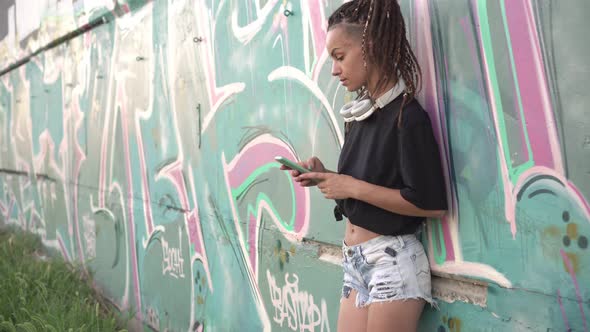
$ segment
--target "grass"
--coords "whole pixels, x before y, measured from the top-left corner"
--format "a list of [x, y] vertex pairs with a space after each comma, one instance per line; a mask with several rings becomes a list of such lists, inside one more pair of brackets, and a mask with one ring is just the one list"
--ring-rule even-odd
[[51, 258], [46, 257], [42, 245], [38, 237], [18, 231], [0, 230], [0, 332], [13, 331], [123, 331], [115, 309], [103, 301], [91, 286], [91, 278], [56, 255]]

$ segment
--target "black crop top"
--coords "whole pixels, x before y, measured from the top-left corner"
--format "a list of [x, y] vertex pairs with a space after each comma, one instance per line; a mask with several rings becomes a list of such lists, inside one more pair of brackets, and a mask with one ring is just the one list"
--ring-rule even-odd
[[[402, 197], [416, 206], [428, 210], [447, 210], [447, 205], [445, 187], [438, 146], [435, 140], [428, 115], [414, 98], [403, 108], [401, 129], [397, 124], [399, 111], [403, 98], [400, 96], [364, 121], [353, 122], [346, 135], [338, 164], [338, 173], [345, 174], [370, 183], [394, 189], [399, 189]], [[383, 235], [401, 235], [414, 233], [425, 218], [396, 214], [362, 201], [350, 198], [343, 200], [336, 200], [338, 209], [355, 225]]]

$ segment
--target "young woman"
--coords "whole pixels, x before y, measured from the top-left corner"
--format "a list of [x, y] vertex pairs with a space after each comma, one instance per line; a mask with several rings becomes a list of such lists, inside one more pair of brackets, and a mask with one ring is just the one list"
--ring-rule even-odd
[[314, 157], [300, 164], [313, 172], [303, 174], [291, 169], [294, 180], [305, 186], [317, 185], [326, 198], [336, 200], [338, 210], [347, 217], [343, 248], [344, 279], [337, 331], [415, 331], [425, 302], [434, 303], [431, 294], [430, 267], [422, 245], [415, 236], [427, 217], [440, 218], [447, 209], [444, 182], [438, 148], [433, 135], [429, 117], [414, 98], [421, 81], [420, 68], [406, 38], [405, 24], [397, 0], [354, 0], [341, 6], [328, 19], [327, 50], [333, 60], [332, 72], [348, 90], [360, 92], [358, 99], [340, 110], [345, 119], [346, 134], [338, 164], [338, 173], [327, 170], [319, 159]]

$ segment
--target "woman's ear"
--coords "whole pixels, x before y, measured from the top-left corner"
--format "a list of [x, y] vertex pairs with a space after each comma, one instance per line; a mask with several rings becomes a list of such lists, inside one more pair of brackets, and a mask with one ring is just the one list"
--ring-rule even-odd
[[363, 50], [364, 54], [363, 60], [364, 62], [364, 66], [369, 72], [373, 64], [372, 60], [374, 51], [373, 48], [373, 43], [370, 39], [366, 41], [365, 49]]
[[373, 41], [369, 39], [366, 37], [364, 37], [368, 39], [365, 41], [366, 45], [366, 50], [369, 55], [373, 50], [373, 48], [374, 44]]

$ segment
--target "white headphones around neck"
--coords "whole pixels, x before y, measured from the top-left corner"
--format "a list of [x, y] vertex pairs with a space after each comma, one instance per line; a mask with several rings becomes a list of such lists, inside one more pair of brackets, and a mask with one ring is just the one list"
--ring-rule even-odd
[[386, 92], [374, 102], [366, 96], [359, 100], [352, 101], [344, 105], [340, 111], [340, 113], [344, 118], [344, 122], [359, 121], [363, 121], [369, 117], [377, 110], [384, 107], [403, 93], [406, 87], [404, 81], [400, 79], [398, 82], [393, 88]]

